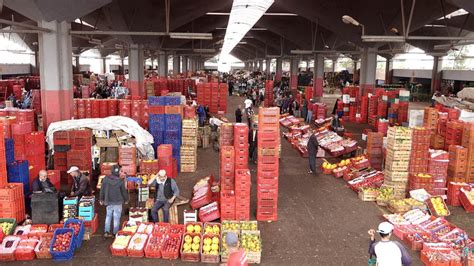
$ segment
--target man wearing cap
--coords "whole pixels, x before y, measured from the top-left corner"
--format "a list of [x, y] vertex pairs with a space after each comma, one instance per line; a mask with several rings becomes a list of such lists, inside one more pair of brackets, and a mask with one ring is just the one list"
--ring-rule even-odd
[[[373, 229], [369, 230], [368, 233], [371, 237], [371, 241], [369, 247], [369, 253], [370, 257], [376, 256], [377, 261], [377, 265], [381, 266], [385, 266], [387, 265], [392, 266], [411, 265], [412, 261], [410, 256], [405, 247], [398, 242], [390, 240], [394, 227], [391, 223], [387, 222], [383, 222], [379, 224], [377, 232]], [[381, 237], [381, 241], [375, 243], [375, 232], [379, 233]]]
[[244, 266], [248, 265], [245, 250], [239, 248], [239, 242], [238, 237], [235, 233], [231, 232], [228, 232], [225, 237], [225, 240], [229, 254], [228, 260], [226, 265], [231, 266]]
[[165, 170], [160, 170], [158, 173], [158, 177], [150, 179], [148, 183], [149, 186], [155, 186], [156, 191], [156, 195], [155, 202], [152, 208], [151, 213], [153, 222], [158, 222], [158, 213], [159, 209], [163, 208], [163, 222], [169, 222], [169, 209], [171, 205], [174, 201], [179, 195], [179, 189], [175, 181], [175, 180], [168, 178]]
[[76, 197], [88, 196], [92, 193], [88, 177], [83, 174], [79, 169], [78, 167], [74, 166], [73, 166], [66, 172], [71, 175], [73, 179], [73, 185], [71, 189], [71, 193], [70, 196], [78, 196]]
[[[120, 165], [113, 165], [111, 170], [112, 174], [105, 177], [102, 184], [100, 192], [100, 205], [106, 205], [106, 210], [105, 229], [104, 238], [112, 237], [118, 233], [120, 226], [120, 220], [122, 212], [122, 205], [128, 202], [129, 198], [123, 179], [120, 176]], [[111, 235], [110, 231], [110, 225], [112, 221], [113, 217], [113, 230]]]

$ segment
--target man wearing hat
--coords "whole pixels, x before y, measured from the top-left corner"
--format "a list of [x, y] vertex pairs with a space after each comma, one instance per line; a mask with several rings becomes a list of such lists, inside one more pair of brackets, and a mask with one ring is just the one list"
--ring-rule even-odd
[[229, 254], [229, 257], [226, 265], [231, 266], [244, 266], [248, 265], [245, 250], [239, 248], [239, 242], [238, 237], [235, 233], [231, 232], [228, 232], [225, 237], [225, 240]]
[[155, 186], [156, 191], [156, 195], [155, 202], [152, 208], [151, 213], [153, 222], [158, 222], [158, 213], [159, 209], [163, 208], [163, 222], [169, 222], [169, 209], [171, 205], [174, 201], [179, 195], [179, 189], [175, 181], [175, 180], [168, 178], [165, 170], [160, 170], [158, 173], [158, 177], [150, 179], [148, 183], [149, 186]]
[[[120, 220], [122, 212], [122, 205], [128, 202], [129, 196], [125, 187], [125, 184], [123, 180], [120, 176], [120, 165], [113, 165], [111, 170], [112, 174], [105, 177], [102, 184], [100, 192], [100, 205], [106, 205], [106, 209], [105, 230], [104, 237], [108, 238], [116, 235], [119, 230], [120, 226]], [[111, 235], [110, 231], [110, 225], [112, 221], [113, 217], [113, 230]]]
[[71, 175], [73, 179], [73, 185], [72, 187], [70, 196], [76, 196], [78, 197], [87, 196], [91, 195], [92, 191], [89, 182], [89, 178], [82, 173], [77, 166], [73, 166], [66, 172]]
[[[387, 222], [383, 222], [378, 225], [378, 230], [370, 229], [368, 232], [371, 238], [371, 241], [369, 247], [369, 253], [370, 257], [376, 256], [377, 261], [377, 265], [382, 266], [392, 266], [411, 265], [412, 261], [410, 256], [405, 247], [398, 242], [390, 240], [394, 227], [391, 223]], [[375, 232], [380, 233], [381, 241], [375, 243]]]

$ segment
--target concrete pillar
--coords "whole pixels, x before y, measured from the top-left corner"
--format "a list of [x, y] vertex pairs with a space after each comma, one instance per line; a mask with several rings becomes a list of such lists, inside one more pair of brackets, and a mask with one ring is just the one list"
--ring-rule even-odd
[[337, 59], [332, 59], [332, 73], [335, 73], [336, 71], [336, 69]]
[[271, 60], [272, 59], [268, 58], [265, 60], [265, 64], [266, 68], [265, 70], [267, 78], [268, 80], [271, 76], [271, 70], [270, 68], [271, 64]]
[[392, 82], [393, 64], [393, 59], [392, 57], [388, 57], [386, 61], [385, 79], [385, 84], [391, 84]]
[[295, 90], [297, 89], [298, 81], [298, 73], [299, 59], [295, 58], [292, 58], [290, 62], [290, 88], [291, 90]]
[[[78, 72], [80, 72], [80, 60], [79, 56], [75, 56], [75, 65], [77, 69]], [[36, 55], [36, 52], [35, 53]], [[37, 65], [36, 66], [37, 68]]]
[[151, 61], [151, 69], [154, 69], [154, 59], [155, 59], [153, 55], [152, 55], [150, 59]]
[[71, 29], [71, 24], [67, 22], [47, 21], [38, 21], [38, 26], [52, 30], [48, 33], [38, 34], [39, 50], [41, 93], [41, 97], [43, 124], [43, 130], [46, 131], [49, 125], [54, 122], [71, 119], [73, 115], [73, 83], [71, 58], [72, 52], [72, 44], [71, 37], [69, 33]]
[[173, 55], [173, 75], [178, 75], [180, 72], [180, 56], [178, 55]]
[[191, 57], [189, 59], [189, 68], [191, 72], [195, 72], [196, 71], [195, 66], [195, 59]]
[[183, 56], [182, 59], [183, 59], [182, 64], [182, 71], [183, 73], [187, 73], [189, 69], [188, 61], [188, 57], [187, 56]]
[[122, 55], [120, 59], [121, 61], [121, 70], [120, 74], [123, 75], [125, 74], [124, 62], [124, 58]]
[[263, 73], [263, 70], [264, 60], [259, 60], [259, 71]]
[[375, 48], [364, 48], [362, 55], [361, 69], [360, 78], [360, 95], [365, 95], [369, 92], [374, 93], [375, 89], [376, 68], [377, 66], [377, 52]]
[[282, 60], [281, 58], [277, 58], [276, 61], [275, 79], [275, 81], [281, 81], [282, 75]]
[[106, 65], [106, 57], [102, 57], [104, 58], [100, 58], [102, 59], [101, 72], [103, 74], [105, 74], [107, 72]]
[[359, 81], [358, 64], [357, 60], [353, 60], [353, 82], [354, 84]]
[[141, 45], [135, 44], [131, 44], [129, 50], [129, 83], [130, 95], [135, 96], [145, 96], [144, 87], [144, 65], [145, 63], [143, 50]]
[[438, 56], [433, 56], [433, 67], [432, 71], [431, 90], [431, 94], [434, 94], [435, 92], [440, 90], [441, 80], [441, 71], [442, 57]]
[[167, 66], [168, 62], [166, 53], [162, 52], [159, 53], [158, 69], [158, 73], [159, 77], [167, 77]]
[[320, 97], [324, 96], [323, 95], [324, 72], [324, 56], [320, 54], [319, 54], [314, 57], [313, 78], [313, 98]]

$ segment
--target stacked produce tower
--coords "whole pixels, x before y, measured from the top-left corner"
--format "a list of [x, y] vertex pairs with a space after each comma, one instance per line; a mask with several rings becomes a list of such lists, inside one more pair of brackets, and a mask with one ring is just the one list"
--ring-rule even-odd
[[184, 119], [182, 126], [182, 134], [181, 159], [181, 172], [195, 172], [197, 168], [197, 145], [198, 127], [198, 123], [196, 119]]
[[474, 182], [474, 123], [470, 122], [471, 123], [465, 123], [464, 125], [462, 139], [462, 146], [468, 149], [467, 167], [466, 172], [466, 182]]
[[257, 220], [262, 221], [277, 221], [277, 213], [279, 166], [279, 147], [280, 143], [279, 122], [279, 108], [259, 108], [258, 117], [258, 144], [257, 181]]
[[450, 145], [448, 150], [449, 154], [448, 173], [448, 182], [465, 182], [466, 178], [467, 165], [468, 153], [468, 149], [462, 146], [456, 145]]
[[233, 146], [221, 146], [220, 157], [220, 185], [221, 189], [220, 200], [220, 212], [222, 220], [235, 220], [235, 205], [236, 201], [235, 192], [235, 152]]
[[447, 188], [447, 176], [449, 160], [449, 156], [448, 152], [441, 150], [430, 150], [430, 156], [428, 168], [428, 173], [433, 177], [434, 187], [432, 195], [445, 195]]
[[199, 83], [197, 86], [197, 100], [198, 104], [204, 106], [208, 106], [211, 113], [216, 113], [220, 112], [227, 113], [227, 105], [228, 85], [225, 83], [219, 83], [213, 82], [211, 83]]
[[128, 175], [132, 176], [136, 174], [137, 164], [136, 165], [137, 157], [137, 151], [135, 146], [131, 144], [126, 144], [128, 145], [120, 145], [118, 149], [118, 162], [121, 167], [122, 167], [122, 171]]
[[371, 167], [377, 170], [382, 170], [383, 156], [383, 137], [384, 137], [383, 133], [372, 132], [368, 132], [367, 135], [367, 156], [370, 162]]
[[242, 123], [238, 123], [234, 125], [234, 140], [235, 162], [235, 198], [236, 196], [235, 219], [238, 220], [250, 220], [250, 203], [251, 181], [251, 176], [250, 171], [248, 168], [248, 159], [249, 155], [248, 150], [248, 138], [249, 130], [247, 125]]
[[274, 100], [274, 95], [273, 91], [274, 87], [274, 82], [271, 80], [267, 80], [265, 84], [264, 104], [266, 108], [267, 107], [273, 106]]
[[410, 152], [412, 144], [412, 133], [411, 129], [403, 127], [390, 127], [387, 133], [387, 148], [384, 175], [384, 185], [393, 188], [394, 192], [394, 199], [405, 199], [408, 182], [408, 176], [410, 157]]

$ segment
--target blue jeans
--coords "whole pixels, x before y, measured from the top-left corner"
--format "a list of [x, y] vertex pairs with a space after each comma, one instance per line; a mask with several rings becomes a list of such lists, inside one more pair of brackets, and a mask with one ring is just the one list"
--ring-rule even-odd
[[121, 204], [119, 205], [108, 205], [107, 204], [106, 209], [105, 232], [107, 232], [111, 233], [110, 229], [110, 225], [113, 217], [113, 232], [111, 232], [115, 235], [119, 230], [120, 226], [120, 220], [122, 212], [122, 206]]
[[313, 111], [312, 113], [312, 111], [308, 111], [306, 119], [306, 123], [308, 123], [308, 124], [312, 122]]
[[162, 208], [163, 210], [163, 222], [169, 222], [169, 209], [171, 204], [167, 201], [160, 201], [156, 200], [154, 204], [151, 211], [153, 222], [158, 222], [158, 210]]

